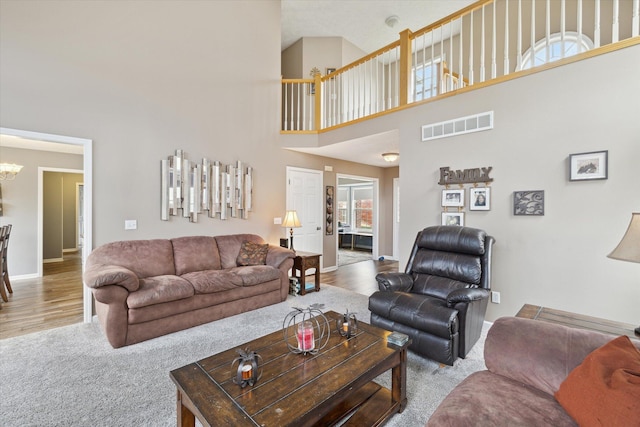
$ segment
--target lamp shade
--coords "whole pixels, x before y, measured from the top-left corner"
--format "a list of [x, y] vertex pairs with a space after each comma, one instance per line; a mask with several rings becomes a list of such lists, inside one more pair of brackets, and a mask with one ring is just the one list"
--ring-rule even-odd
[[632, 215], [631, 221], [622, 239], [615, 249], [607, 256], [610, 258], [620, 260], [640, 263], [640, 212], [634, 212]]
[[292, 228], [296, 228], [301, 227], [301, 224], [299, 219], [297, 215], [297, 211], [295, 210], [289, 210], [287, 211], [286, 212], [285, 217], [282, 223], [282, 227]]

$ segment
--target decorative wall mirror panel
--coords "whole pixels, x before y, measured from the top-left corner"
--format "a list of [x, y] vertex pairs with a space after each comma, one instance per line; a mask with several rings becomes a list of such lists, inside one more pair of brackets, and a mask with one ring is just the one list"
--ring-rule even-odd
[[188, 160], [183, 150], [176, 150], [175, 154], [161, 161], [161, 220], [168, 221], [171, 216], [180, 216], [188, 218], [190, 222], [197, 222], [199, 214], [206, 212], [209, 217], [224, 220], [230, 217], [247, 219], [252, 207], [253, 171], [250, 166], [246, 166], [240, 161], [224, 166], [218, 161], [214, 161], [204, 158], [198, 163]]

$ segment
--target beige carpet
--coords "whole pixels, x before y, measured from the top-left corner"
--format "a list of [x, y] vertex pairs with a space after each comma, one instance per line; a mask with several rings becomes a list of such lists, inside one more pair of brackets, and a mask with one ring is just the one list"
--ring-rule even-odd
[[[305, 307], [314, 303], [324, 303], [326, 310], [357, 312], [358, 319], [368, 321], [367, 297], [339, 288], [323, 284], [320, 292], [297, 297], [291, 296], [285, 302], [162, 337], [119, 349], [110, 348], [97, 323], [74, 325], [0, 341], [0, 426], [176, 426], [175, 387], [169, 377], [169, 371], [229, 348], [240, 347], [243, 343], [281, 328], [283, 319], [292, 307]], [[453, 387], [471, 373], [484, 368], [482, 354], [484, 335], [465, 360], [457, 360], [453, 367], [441, 367], [436, 363], [410, 353], [408, 358], [407, 407], [402, 414], [395, 414], [387, 425], [392, 427], [423, 426], [440, 402]], [[390, 374], [384, 374], [377, 381], [390, 388]]]

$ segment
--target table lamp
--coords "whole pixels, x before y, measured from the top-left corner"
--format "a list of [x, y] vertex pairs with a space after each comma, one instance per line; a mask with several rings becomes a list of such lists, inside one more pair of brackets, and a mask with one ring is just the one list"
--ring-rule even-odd
[[294, 251], [293, 240], [293, 228], [301, 227], [300, 221], [297, 215], [297, 210], [287, 210], [284, 219], [282, 223], [282, 227], [286, 227], [290, 228], [290, 249]]
[[[640, 212], [634, 212], [632, 215], [631, 221], [622, 239], [615, 249], [608, 255], [609, 258], [626, 261], [640, 263]], [[640, 326], [634, 330], [636, 335], [640, 335]]]

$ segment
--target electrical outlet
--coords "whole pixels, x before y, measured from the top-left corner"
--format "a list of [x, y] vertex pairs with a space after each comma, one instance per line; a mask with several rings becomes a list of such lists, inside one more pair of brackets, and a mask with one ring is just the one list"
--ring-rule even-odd
[[500, 292], [492, 291], [491, 294], [491, 302], [493, 303], [500, 304]]
[[137, 220], [125, 220], [125, 230], [133, 230], [137, 229]]

